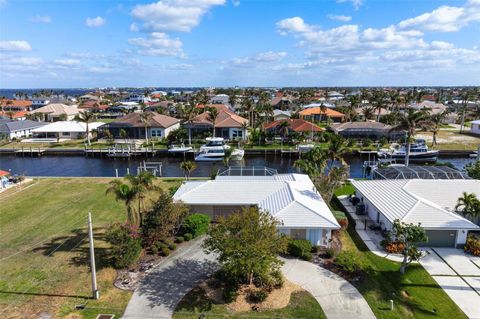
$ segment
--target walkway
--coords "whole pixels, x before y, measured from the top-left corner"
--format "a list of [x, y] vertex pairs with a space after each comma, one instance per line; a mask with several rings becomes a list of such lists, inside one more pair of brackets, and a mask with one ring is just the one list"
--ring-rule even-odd
[[144, 278], [140, 286], [133, 294], [122, 318], [126, 319], [155, 318], [171, 318], [176, 306], [179, 302], [188, 292], [213, 273], [218, 267], [214, 255], [206, 255], [201, 246], [203, 239], [199, 239], [188, 243], [159, 265], [148, 275]]
[[312, 263], [296, 259], [282, 259], [285, 263], [282, 268], [282, 272], [288, 280], [300, 286], [314, 296], [329, 319], [363, 319], [376, 318], [368, 304], [358, 290], [347, 281], [335, 274], [323, 268]]
[[465, 254], [461, 249], [447, 248], [428, 248], [429, 255], [421, 259], [420, 263], [447, 294], [468, 317], [472, 319], [480, 319], [480, 257], [475, 257]]

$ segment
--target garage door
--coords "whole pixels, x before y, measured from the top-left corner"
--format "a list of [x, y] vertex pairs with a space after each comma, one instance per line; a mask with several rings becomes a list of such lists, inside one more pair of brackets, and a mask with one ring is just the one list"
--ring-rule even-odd
[[426, 233], [428, 237], [428, 242], [426, 243], [419, 244], [419, 246], [442, 247], [455, 247], [456, 235], [457, 231], [453, 230], [426, 230]]

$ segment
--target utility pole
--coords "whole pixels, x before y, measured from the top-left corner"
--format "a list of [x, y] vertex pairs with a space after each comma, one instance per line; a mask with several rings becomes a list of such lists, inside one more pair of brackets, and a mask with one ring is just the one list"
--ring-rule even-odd
[[99, 292], [97, 288], [96, 271], [95, 262], [94, 249], [93, 232], [92, 225], [91, 212], [89, 212], [88, 215], [88, 233], [89, 237], [90, 259], [91, 268], [92, 284], [92, 298], [96, 300], [99, 299]]

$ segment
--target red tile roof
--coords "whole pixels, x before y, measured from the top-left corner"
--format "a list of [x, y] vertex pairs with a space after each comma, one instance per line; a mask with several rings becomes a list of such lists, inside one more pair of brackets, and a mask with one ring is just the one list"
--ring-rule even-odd
[[[26, 117], [26, 115], [30, 112], [26, 111], [16, 111], [18, 112], [13, 112], [13, 114], [12, 118], [15, 119]], [[0, 110], [0, 116], [6, 117], [10, 118], [10, 115], [8, 111], [2, 112]]]
[[310, 131], [319, 132], [324, 130], [324, 129], [310, 122], [300, 119], [290, 119], [286, 120], [280, 120], [269, 123], [265, 125], [265, 129], [273, 129], [277, 127], [279, 125], [284, 122], [288, 122], [289, 124], [289, 128], [296, 132], [312, 132]]
[[[248, 124], [248, 120], [236, 114], [228, 109], [225, 105], [221, 104], [215, 104], [211, 106], [218, 108], [218, 115], [216, 120], [215, 127], [220, 128], [240, 128], [244, 125]], [[208, 111], [207, 111], [198, 115], [192, 119], [192, 124], [207, 124], [212, 125], [212, 122], [210, 121]]]
[[5, 107], [14, 107], [18, 108], [27, 109], [31, 107], [32, 103], [32, 101], [28, 100], [18, 100], [2, 99], [4, 100], [0, 100], [0, 106]]
[[344, 117], [344, 114], [334, 110], [327, 108], [323, 113], [320, 107], [311, 107], [313, 108], [308, 108], [299, 112], [300, 115], [303, 116], [315, 115], [324, 114], [329, 117], [340, 117], [340, 118]]

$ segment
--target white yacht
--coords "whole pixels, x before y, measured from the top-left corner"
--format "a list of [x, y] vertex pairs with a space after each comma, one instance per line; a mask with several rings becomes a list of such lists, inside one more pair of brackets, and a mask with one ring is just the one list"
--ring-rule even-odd
[[189, 146], [185, 146], [183, 143], [180, 145], [173, 145], [168, 149], [168, 153], [173, 154], [179, 153], [183, 153], [188, 152], [193, 150], [193, 148]]
[[[413, 142], [410, 146], [409, 160], [430, 161], [436, 161], [438, 157], [439, 151], [437, 150], [429, 150], [424, 140], [416, 140], [414, 144]], [[379, 157], [389, 158], [399, 160], [404, 160], [406, 156], [407, 150], [407, 145], [392, 145], [392, 147], [388, 150], [381, 150], [377, 153]]]
[[[206, 144], [202, 145], [199, 152], [195, 157], [195, 161], [222, 161], [225, 156], [226, 150], [230, 150], [230, 146], [225, 144], [225, 139], [218, 137], [212, 138], [206, 138]], [[231, 151], [230, 158], [232, 160], [241, 160], [244, 155], [244, 150], [240, 149], [234, 149]]]

